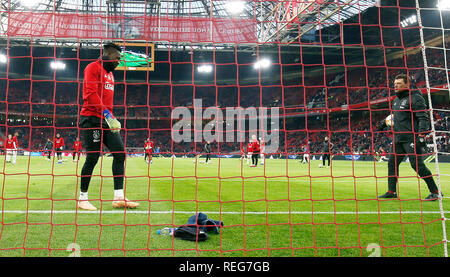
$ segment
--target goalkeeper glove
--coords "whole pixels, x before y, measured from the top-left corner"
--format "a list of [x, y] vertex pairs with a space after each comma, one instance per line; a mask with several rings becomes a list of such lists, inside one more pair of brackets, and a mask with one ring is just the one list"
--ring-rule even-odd
[[427, 134], [423, 133], [419, 133], [418, 135], [419, 141], [421, 144], [425, 145], [427, 141], [428, 137], [427, 138]]
[[429, 144], [433, 144], [434, 143], [432, 139], [432, 135], [429, 131], [425, 131], [425, 132], [418, 133], [417, 138], [418, 136], [418, 141], [420, 146], [425, 148], [426, 149], [428, 148]]
[[424, 142], [426, 137], [425, 136], [424, 134], [420, 134], [418, 135], [419, 139], [420, 142]]
[[103, 116], [105, 117], [105, 120], [112, 132], [120, 132], [121, 126], [120, 122], [111, 114], [109, 110], [105, 109], [103, 112]]

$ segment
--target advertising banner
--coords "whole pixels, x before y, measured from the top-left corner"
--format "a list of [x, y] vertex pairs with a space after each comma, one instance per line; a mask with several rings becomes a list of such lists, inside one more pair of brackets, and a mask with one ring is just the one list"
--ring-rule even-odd
[[67, 38], [92, 39], [127, 39], [153, 41], [196, 42], [227, 43], [257, 43], [257, 30], [255, 21], [247, 19], [188, 17], [175, 17], [139, 16], [135, 17], [115, 16], [108, 16], [92, 14], [28, 12], [10, 12], [8, 17], [7, 36], [20, 36]]

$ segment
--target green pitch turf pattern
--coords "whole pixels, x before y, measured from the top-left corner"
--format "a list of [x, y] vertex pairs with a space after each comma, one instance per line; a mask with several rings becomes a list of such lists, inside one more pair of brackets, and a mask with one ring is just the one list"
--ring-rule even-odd
[[[89, 190], [89, 198], [99, 211], [88, 212], [75, 209], [80, 180], [76, 175], [80, 173], [84, 158], [74, 164], [70, 158], [61, 164], [38, 157], [18, 157], [17, 165], [6, 164], [2, 155], [0, 161], [0, 186], [1, 204], [0, 256], [68, 256], [74, 253], [70, 244], [74, 243], [81, 249], [75, 253], [82, 257], [95, 256], [214, 256], [234, 257], [269, 256], [369, 256], [378, 252], [382, 256], [444, 256], [443, 231], [439, 202], [422, 201], [428, 194], [425, 183], [419, 179], [407, 162], [400, 166], [399, 200], [378, 201], [376, 197], [387, 190], [387, 163], [369, 162], [333, 161], [332, 168], [318, 168], [319, 161], [312, 161], [310, 166], [295, 160], [266, 159], [266, 165], [252, 168], [238, 159], [213, 159], [212, 164], [194, 163], [194, 158], [156, 158], [149, 167], [142, 158], [127, 158], [125, 188], [127, 198], [140, 202], [140, 208], [133, 210], [117, 210], [112, 208], [113, 186], [111, 175], [111, 157], [104, 157], [98, 162]], [[182, 225], [197, 211], [206, 213], [210, 218], [223, 221], [225, 225], [220, 235], [211, 234], [207, 241], [199, 243], [184, 241], [167, 236], [157, 235], [156, 231], [164, 227]], [[450, 195], [448, 188], [450, 176], [440, 176], [441, 186], [445, 196]], [[450, 213], [449, 198], [443, 198], [443, 207], [447, 218]], [[450, 164], [440, 164], [440, 173], [450, 172]], [[430, 163], [428, 167], [436, 173], [435, 163]], [[370, 251], [369, 244], [381, 247]]]

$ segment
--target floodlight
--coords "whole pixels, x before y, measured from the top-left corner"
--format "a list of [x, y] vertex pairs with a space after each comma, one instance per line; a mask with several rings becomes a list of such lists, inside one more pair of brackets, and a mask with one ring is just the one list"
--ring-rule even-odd
[[66, 65], [66, 64], [60, 61], [54, 61], [50, 63], [50, 67], [53, 69], [57, 70], [61, 70], [65, 69]]
[[440, 10], [446, 10], [450, 9], [450, 0], [438, 0], [436, 5], [439, 9]]
[[6, 55], [2, 54], [0, 54], [0, 63], [7, 63], [8, 59]]
[[35, 6], [39, 4], [42, 1], [40, 0], [20, 0], [20, 3], [22, 6], [30, 8]]
[[257, 69], [264, 69], [269, 67], [271, 63], [269, 59], [265, 58], [261, 59], [254, 63], [254, 68]]
[[200, 73], [209, 73], [213, 71], [213, 66], [208, 64], [204, 65], [201, 65], [197, 67], [197, 71]]
[[232, 14], [237, 15], [235, 14], [239, 14], [244, 11], [245, 5], [246, 4], [242, 1], [229, 1], [229, 2], [225, 4], [226, 9]]

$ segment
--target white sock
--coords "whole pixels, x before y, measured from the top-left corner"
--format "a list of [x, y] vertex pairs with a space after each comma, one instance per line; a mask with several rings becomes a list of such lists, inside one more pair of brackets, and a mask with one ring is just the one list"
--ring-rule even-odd
[[88, 192], [82, 192], [80, 191], [79, 201], [80, 200], [88, 200]]
[[124, 196], [123, 189], [117, 189], [119, 190], [114, 190], [114, 198], [124, 198]]

